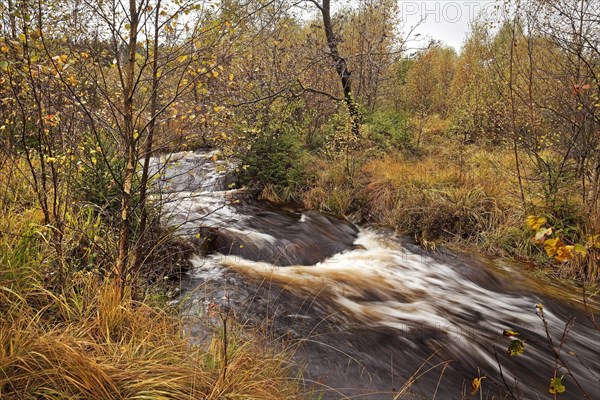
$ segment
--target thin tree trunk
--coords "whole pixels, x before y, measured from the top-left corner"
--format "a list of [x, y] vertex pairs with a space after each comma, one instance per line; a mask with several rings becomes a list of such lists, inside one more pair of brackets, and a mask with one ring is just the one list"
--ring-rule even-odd
[[17, 36], [17, 26], [16, 21], [15, 10], [13, 2], [13, 0], [8, 0], [7, 7], [8, 5], [8, 12], [11, 38], [15, 39]]
[[527, 207], [523, 185], [522, 179], [520, 162], [518, 150], [518, 143], [516, 123], [516, 111], [514, 93], [515, 90], [513, 86], [514, 72], [514, 49], [516, 40], [515, 36], [516, 18], [513, 23], [510, 47], [509, 81], [509, 91], [511, 107], [511, 127], [513, 139], [513, 151], [515, 159], [515, 164], [521, 200], [523, 205], [523, 210], [526, 211]]
[[140, 183], [140, 199], [139, 203], [141, 211], [141, 215], [139, 229], [140, 242], [137, 247], [135, 253], [135, 259], [133, 265], [134, 272], [137, 272], [143, 263], [142, 245], [144, 241], [147, 226], [148, 214], [146, 207], [147, 195], [147, 189], [149, 177], [149, 168], [153, 147], [153, 140], [156, 127], [156, 122], [158, 106], [158, 88], [159, 84], [158, 67], [159, 39], [159, 20], [161, 0], [158, 0], [155, 9], [155, 25], [153, 49], [152, 70], [152, 91], [150, 109], [150, 118], [145, 145], [144, 162], [142, 169], [142, 175]]
[[132, 190], [135, 171], [135, 163], [136, 159], [135, 148], [136, 141], [135, 133], [133, 99], [134, 97], [134, 88], [135, 60], [137, 44], [137, 35], [139, 19], [137, 7], [135, 0], [129, 0], [130, 24], [128, 46], [128, 58], [125, 68], [125, 73], [124, 98], [123, 103], [125, 160], [126, 164], [122, 191], [121, 196], [121, 218], [119, 230], [119, 235], [118, 256], [116, 266], [116, 276], [120, 281], [122, 293], [124, 290], [127, 277], [127, 269], [129, 264], [130, 222], [132, 207]]
[[361, 117], [360, 112], [355, 101], [354, 101], [351, 83], [351, 73], [348, 68], [346, 59], [340, 55], [337, 46], [337, 38], [333, 30], [333, 23], [331, 18], [330, 5], [330, 0], [323, 0], [322, 4], [312, 1], [321, 11], [323, 19], [323, 24], [328, 46], [330, 51], [330, 56], [334, 62], [336, 71], [341, 81], [344, 95], [344, 99], [352, 120], [352, 132], [355, 136], [359, 136], [360, 130]]

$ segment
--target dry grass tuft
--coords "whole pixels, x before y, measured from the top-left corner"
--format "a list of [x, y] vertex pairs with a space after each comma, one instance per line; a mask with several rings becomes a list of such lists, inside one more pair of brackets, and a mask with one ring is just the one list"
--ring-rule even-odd
[[[261, 399], [268, 398], [300, 398], [298, 384], [292, 379], [289, 353], [275, 352], [255, 335], [233, 329], [227, 338], [214, 337], [211, 343], [193, 344], [184, 331], [180, 317], [120, 296], [119, 287], [110, 283], [99, 283], [90, 273], [79, 278], [79, 284], [68, 293], [57, 295], [39, 288], [23, 296], [3, 289], [0, 300], [4, 306], [0, 329], [0, 395], [3, 399], [42, 398], [79, 398], [112, 399], [124, 398], [213, 399], [228, 397]], [[227, 358], [222, 357], [223, 340], [229, 341]], [[44, 297], [45, 307], [37, 309], [31, 304], [39, 304], [38, 297]]]

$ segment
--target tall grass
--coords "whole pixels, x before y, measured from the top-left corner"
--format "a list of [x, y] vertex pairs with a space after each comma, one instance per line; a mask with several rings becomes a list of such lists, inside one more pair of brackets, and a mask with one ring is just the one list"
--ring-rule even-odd
[[125, 398], [212, 399], [228, 397], [236, 398], [298, 398], [300, 392], [291, 377], [289, 357], [285, 352], [269, 352], [260, 341], [246, 335], [242, 342], [235, 333], [226, 339], [230, 342], [227, 365], [223, 364], [222, 347], [216, 335], [212, 343], [191, 344], [190, 338], [185, 333], [179, 317], [144, 304], [121, 298], [119, 286], [108, 283], [97, 283], [93, 277], [85, 276], [72, 292], [59, 296], [40, 288], [25, 294], [10, 292], [5, 287], [0, 295], [4, 317], [0, 323], [0, 398], [110, 399]]
[[380, 222], [398, 227], [406, 233], [429, 239], [452, 238], [467, 240], [475, 240], [476, 236], [505, 222], [506, 200], [489, 189], [489, 185], [485, 181], [486, 177], [472, 178], [463, 173], [454, 165], [429, 158], [405, 161], [389, 157], [384, 159], [371, 161], [365, 165], [363, 178], [364, 196], [370, 207], [369, 220]]
[[120, 285], [104, 277], [102, 270], [89, 263], [110, 261], [111, 257], [94, 256], [93, 242], [81, 244], [81, 235], [102, 241], [101, 235], [109, 236], [98, 220], [86, 214], [69, 216], [74, 227], [64, 239], [70, 250], [64, 254], [69, 264], [68, 279], [58, 290], [53, 278], [57, 266], [55, 249], [47, 240], [47, 227], [41, 225], [44, 216], [31, 205], [13, 198], [3, 203], [3, 211], [0, 215], [0, 399], [212, 399], [233, 398], [256, 399], [293, 399], [302, 397], [302, 391], [292, 372], [291, 355], [287, 350], [278, 350], [257, 331], [240, 327], [230, 317], [228, 333], [224, 336], [218, 327], [207, 326], [214, 334], [210, 341], [193, 341], [188, 332], [190, 323], [204, 323], [183, 318], [179, 310], [162, 302], [136, 301], [129, 290], [122, 291]]
[[[429, 240], [444, 239], [453, 239], [472, 242], [479, 242], [492, 235], [492, 231], [517, 224], [521, 225], [526, 212], [519, 205], [518, 197], [513, 196], [509, 189], [511, 183], [509, 177], [502, 178], [499, 170], [493, 164], [507, 161], [490, 154], [476, 154], [467, 159], [463, 154], [462, 165], [452, 158], [457, 155], [431, 152], [424, 156], [405, 155], [401, 153], [389, 154], [379, 158], [363, 160], [360, 170], [352, 177], [347, 176], [342, 168], [333, 162], [329, 166], [324, 160], [316, 163], [314, 186], [304, 193], [303, 201], [308, 206], [345, 214], [356, 211], [359, 218], [367, 222], [395, 227], [400, 232]], [[521, 229], [526, 234], [526, 227]]]

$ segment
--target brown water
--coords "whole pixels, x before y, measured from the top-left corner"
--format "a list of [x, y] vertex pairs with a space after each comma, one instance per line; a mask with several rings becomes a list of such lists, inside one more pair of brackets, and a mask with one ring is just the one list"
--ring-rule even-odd
[[[298, 345], [297, 359], [305, 365], [304, 375], [308, 385], [325, 398], [395, 398], [458, 399], [464, 391], [469, 396], [471, 379], [479, 375], [488, 377], [483, 384], [483, 398], [511, 398], [498, 372], [498, 359], [511, 392], [517, 398], [549, 398], [548, 385], [554, 371], [554, 362], [542, 321], [536, 313], [535, 304], [543, 304], [550, 335], [557, 346], [569, 317], [576, 319], [561, 352], [576, 380], [593, 399], [600, 399], [600, 333], [593, 327], [580, 302], [581, 295], [524, 277], [519, 266], [486, 260], [470, 254], [458, 254], [442, 250], [431, 253], [390, 232], [356, 227], [347, 221], [317, 213], [280, 208], [269, 204], [235, 203], [236, 191], [226, 190], [227, 165], [214, 166], [209, 152], [172, 154], [160, 181], [167, 210], [182, 234], [193, 238], [209, 226], [216, 239], [212, 243], [213, 253], [194, 258], [195, 267], [186, 283], [193, 303], [200, 306], [212, 302], [231, 308], [239, 319], [257, 324], [267, 321], [272, 333], [281, 339]], [[506, 352], [510, 339], [502, 336], [504, 329], [518, 330], [525, 342], [525, 354], [510, 358]], [[572, 377], [565, 376], [566, 393], [559, 396], [563, 399], [583, 398]], [[566, 369], [561, 367], [557, 376], [567, 375]]]

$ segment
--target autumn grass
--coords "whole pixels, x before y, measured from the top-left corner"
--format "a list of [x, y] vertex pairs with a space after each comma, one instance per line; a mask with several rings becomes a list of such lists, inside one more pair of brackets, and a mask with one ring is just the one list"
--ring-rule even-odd
[[[508, 189], [511, 184], [499, 177], [499, 171], [492, 166], [505, 160], [489, 159], [494, 157], [490, 154], [477, 154], [460, 164], [452, 158], [454, 154], [434, 153], [420, 157], [397, 153], [384, 155], [380, 158], [364, 160], [350, 181], [340, 165], [333, 161], [329, 167], [325, 161], [316, 162], [314, 186], [305, 192], [303, 198], [305, 205], [343, 214], [355, 213], [361, 219], [368, 222], [395, 227], [402, 233], [416, 236], [427, 240], [450, 239], [477, 241], [489, 235], [491, 230], [511, 226], [525, 214], [518, 204], [518, 199], [511, 195]], [[475, 162], [482, 166], [472, 167]]]
[[[68, 281], [59, 289], [53, 280], [56, 264], [56, 254], [48, 240], [40, 211], [13, 198], [4, 203], [0, 219], [0, 399], [214, 399], [230, 398], [249, 399], [293, 399], [303, 397], [299, 382], [293, 376], [290, 351], [279, 349], [259, 332], [239, 325], [230, 317], [228, 334], [224, 336], [218, 325], [205, 325], [212, 334], [207, 341], [193, 341], [187, 328], [193, 323], [208, 323], [183, 316], [182, 311], [154, 297], [141, 301], [134, 300], [129, 290], [122, 292], [120, 287], [94, 269], [87, 269], [86, 265], [70, 265]], [[92, 218], [88, 227], [82, 226], [82, 230], [95, 229]]]
[[[532, 243], [533, 234], [525, 224], [526, 216], [535, 213], [551, 216], [554, 212], [545, 204], [539, 188], [535, 167], [525, 155], [520, 154], [520, 165], [526, 204], [523, 203], [515, 164], [514, 153], [508, 148], [463, 143], [457, 138], [444, 133], [440, 122], [436, 120], [432, 127], [427, 124], [422, 134], [420, 146], [412, 151], [392, 151], [373, 155], [367, 146], [350, 154], [355, 169], [349, 173], [344, 159], [328, 160], [316, 157], [309, 172], [310, 180], [309, 187], [299, 196], [305, 206], [352, 217], [357, 221], [392, 227], [401, 234], [410, 235], [427, 247], [442, 243], [481, 250], [489, 255], [515, 258], [532, 263], [563, 279], [572, 279], [581, 283], [594, 284], [598, 281], [597, 252], [591, 251], [585, 259], [575, 257], [568, 262], [557, 264], [544, 253], [543, 248]], [[564, 211], [565, 215], [554, 218], [554, 222], [569, 219], [570, 239], [574, 241], [593, 233], [586, 226], [587, 217], [574, 206]], [[565, 204], [576, 203], [576, 199], [565, 197]]]
[[0, 395], [4, 398], [89, 398], [106, 399], [125, 398], [214, 399], [227, 397], [238, 398], [297, 398], [299, 391], [291, 377], [289, 357], [286, 353], [269, 352], [260, 341], [253, 340], [246, 335], [243, 341], [229, 336], [227, 374], [224, 374], [223, 347], [216, 337], [210, 345], [204, 343], [192, 345], [177, 317], [145, 304], [119, 298], [119, 288], [109, 283], [98, 285], [84, 278], [82, 284], [89, 286], [74, 293], [59, 296], [39, 288], [26, 294], [17, 294], [4, 288], [1, 296], [4, 317], [0, 323], [0, 339], [3, 351], [0, 357]]

